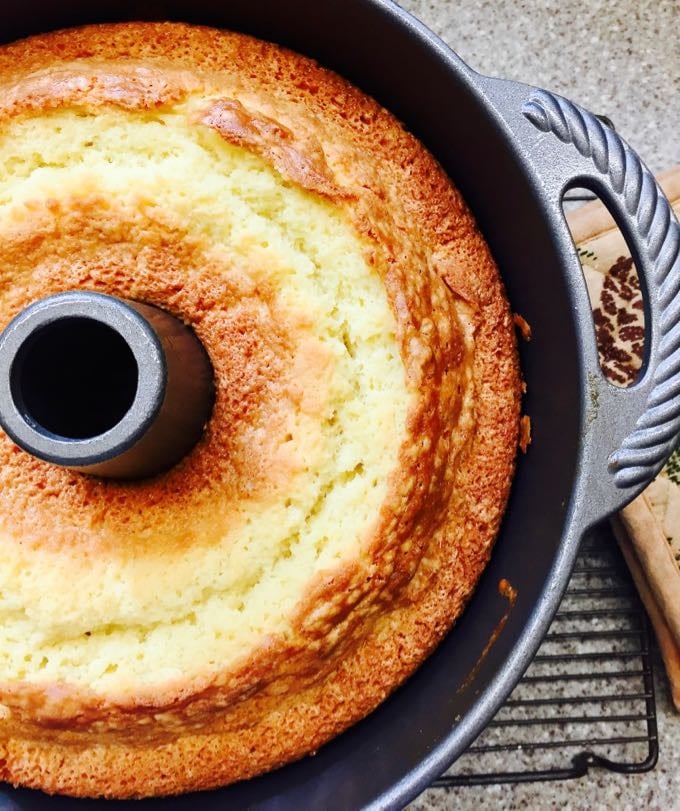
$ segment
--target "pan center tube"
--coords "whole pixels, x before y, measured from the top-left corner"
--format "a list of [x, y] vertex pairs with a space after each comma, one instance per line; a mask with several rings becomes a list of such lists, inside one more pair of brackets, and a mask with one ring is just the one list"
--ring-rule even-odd
[[135, 479], [152, 476], [172, 467], [196, 445], [210, 416], [214, 397], [213, 372], [207, 353], [193, 331], [169, 313], [152, 306], [96, 293], [73, 291], [42, 299], [21, 312], [0, 335], [0, 425], [18, 446], [39, 459], [82, 472], [110, 478]]

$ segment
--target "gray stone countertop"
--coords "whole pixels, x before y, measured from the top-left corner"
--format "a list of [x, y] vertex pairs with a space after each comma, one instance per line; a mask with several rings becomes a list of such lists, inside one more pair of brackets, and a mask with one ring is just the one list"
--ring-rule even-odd
[[558, 92], [596, 113], [609, 115], [617, 129], [641, 155], [652, 171], [659, 172], [680, 162], [680, 141], [677, 134], [680, 121], [680, 50], [678, 46], [680, 6], [675, 0], [485, 0], [401, 0], [400, 4], [442, 37], [473, 69], [489, 75], [522, 81]]
[[[561, 0], [401, 0], [401, 4], [442, 37], [471, 67], [482, 73], [526, 82], [561, 93], [594, 112], [609, 115], [619, 132], [641, 155], [652, 171], [659, 172], [680, 162], [680, 142], [677, 135], [680, 124], [680, 52], [678, 45], [680, 6], [676, 0]], [[412, 811], [431, 811], [435, 809], [549, 809], [626, 808], [680, 809], [680, 715], [673, 712], [663, 676], [657, 682], [657, 703], [660, 756], [656, 769], [646, 774], [627, 776], [595, 771], [578, 780], [427, 791], [411, 805]]]

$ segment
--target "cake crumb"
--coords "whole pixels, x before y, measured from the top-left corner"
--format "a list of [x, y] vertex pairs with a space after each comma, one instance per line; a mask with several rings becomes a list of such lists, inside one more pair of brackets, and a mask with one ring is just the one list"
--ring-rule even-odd
[[532, 337], [532, 332], [531, 327], [527, 321], [520, 315], [516, 313], [513, 313], [513, 320], [515, 325], [522, 337], [526, 342], [530, 341]]
[[520, 420], [520, 431], [519, 446], [523, 453], [526, 453], [532, 440], [531, 429], [531, 418], [527, 415], [523, 415]]

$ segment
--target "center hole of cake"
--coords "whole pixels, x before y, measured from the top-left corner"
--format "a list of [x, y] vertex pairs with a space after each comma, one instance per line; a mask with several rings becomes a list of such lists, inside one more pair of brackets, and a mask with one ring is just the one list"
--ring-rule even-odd
[[73, 440], [88, 439], [103, 434], [119, 423], [133, 404], [138, 386], [138, 368], [133, 352], [125, 340], [116, 330], [97, 320], [81, 317], [61, 318], [43, 327], [26, 342], [16, 357], [11, 373], [12, 396], [24, 419], [37, 430]]

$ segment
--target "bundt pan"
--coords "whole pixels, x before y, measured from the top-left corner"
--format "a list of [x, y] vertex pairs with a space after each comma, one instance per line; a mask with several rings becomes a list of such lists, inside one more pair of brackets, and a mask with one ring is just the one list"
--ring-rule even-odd
[[[529, 664], [560, 601], [583, 534], [638, 493], [660, 468], [680, 431], [680, 296], [679, 227], [651, 175], [623, 141], [588, 112], [544, 90], [478, 75], [423, 26], [389, 0], [286, 0], [162, 0], [158, 2], [6, 0], [0, 22], [0, 39], [4, 41], [52, 29], [86, 23], [140, 19], [180, 20], [242, 31], [286, 45], [341, 73], [394, 112], [431, 150], [458, 185], [477, 218], [499, 264], [513, 309], [530, 323], [534, 337], [522, 347], [522, 366], [528, 389], [524, 405], [533, 425], [533, 442], [518, 467], [508, 511], [490, 563], [465, 612], [445, 641], [414, 677], [372, 715], [310, 757], [268, 775], [215, 792], [160, 801], [164, 809], [271, 808], [397, 808], [405, 805], [451, 764], [484, 728]], [[616, 389], [605, 381], [599, 367], [587, 291], [561, 207], [563, 193], [572, 186], [588, 187], [605, 200], [629, 242], [640, 274], [646, 302], [646, 361], [639, 380], [629, 389]], [[18, 809], [90, 808], [101, 804], [0, 787], [0, 807]], [[511, 606], [498, 585], [506, 579], [518, 594]]]

